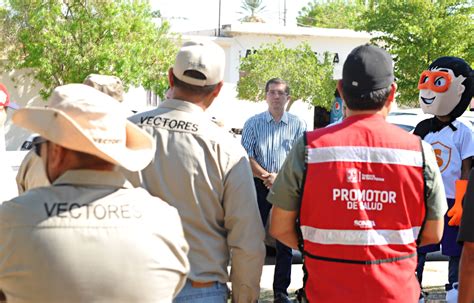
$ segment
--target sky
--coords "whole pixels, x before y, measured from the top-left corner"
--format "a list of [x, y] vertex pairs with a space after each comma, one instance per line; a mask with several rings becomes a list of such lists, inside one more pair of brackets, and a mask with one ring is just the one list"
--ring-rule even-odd
[[[219, 0], [150, 0], [153, 9], [159, 9], [163, 17], [170, 21], [173, 30], [178, 31], [186, 31], [217, 28], [219, 20]], [[283, 25], [284, 7], [286, 1], [287, 15], [287, 25], [296, 25], [296, 20], [299, 10], [312, 0], [309, 0], [263, 0], [264, 10], [257, 15], [264, 19], [267, 23]], [[221, 0], [221, 25], [235, 23], [246, 14], [238, 14], [244, 11], [241, 8], [241, 0]]]

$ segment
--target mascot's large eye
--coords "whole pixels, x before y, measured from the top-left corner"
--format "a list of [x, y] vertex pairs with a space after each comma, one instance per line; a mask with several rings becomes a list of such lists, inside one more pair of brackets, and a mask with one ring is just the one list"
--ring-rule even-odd
[[437, 77], [434, 82], [434, 85], [437, 86], [444, 86], [446, 83], [446, 79], [442, 77]]
[[424, 76], [421, 81], [421, 83], [425, 83], [428, 82], [429, 78], [428, 76]]

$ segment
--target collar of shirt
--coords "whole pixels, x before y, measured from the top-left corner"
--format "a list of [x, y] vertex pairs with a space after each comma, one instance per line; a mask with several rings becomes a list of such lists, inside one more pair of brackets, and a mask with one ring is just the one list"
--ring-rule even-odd
[[120, 188], [134, 188], [120, 171], [109, 171], [87, 170], [68, 170], [56, 180], [53, 183], [53, 185], [77, 185], [79, 186], [84, 185], [89, 186], [93, 185], [98, 186], [102, 186]]
[[202, 108], [190, 102], [181, 100], [173, 99], [168, 99], [160, 103], [158, 107], [161, 108], [166, 108], [178, 110], [191, 113], [195, 112], [199, 112], [203, 113], [204, 111]]
[[347, 123], [346, 124], [361, 120], [365, 119], [369, 119], [376, 120], [385, 121], [385, 119], [383, 115], [379, 114], [358, 114], [351, 116], [344, 119], [343, 122]]
[[[267, 112], [266, 110], [265, 115], [265, 119], [267, 123], [269, 123], [275, 119], [273, 117], [268, 110]], [[283, 122], [284, 124], [288, 124], [288, 113], [285, 111], [282, 116], [280, 122]]]

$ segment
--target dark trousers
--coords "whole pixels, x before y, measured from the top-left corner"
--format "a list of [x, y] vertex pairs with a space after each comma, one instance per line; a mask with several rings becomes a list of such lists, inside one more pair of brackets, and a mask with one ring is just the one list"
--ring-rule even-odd
[[418, 252], [417, 258], [418, 256], [417, 263], [416, 272], [417, 278], [421, 286], [423, 278], [424, 267], [425, 265], [427, 253], [422, 253]]
[[[281, 293], [288, 295], [287, 289], [290, 284], [291, 278], [292, 249], [277, 240], [276, 243], [276, 261], [273, 284], [273, 288], [274, 294]], [[264, 226], [266, 225], [268, 216], [272, 206], [266, 199], [267, 195], [269, 191], [263, 183], [263, 181], [257, 178], [254, 178], [255, 185], [257, 194], [257, 198], [260, 215]]]

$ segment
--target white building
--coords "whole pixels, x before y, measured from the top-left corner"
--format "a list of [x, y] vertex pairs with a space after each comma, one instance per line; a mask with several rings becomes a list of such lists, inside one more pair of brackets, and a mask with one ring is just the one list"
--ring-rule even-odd
[[[266, 109], [266, 104], [262, 102], [258, 103], [247, 101], [237, 100], [235, 87], [239, 77], [240, 59], [251, 53], [253, 49], [258, 49], [261, 45], [281, 41], [286, 47], [295, 47], [303, 42], [308, 43], [315, 52], [320, 53], [329, 52], [334, 54], [334, 78], [341, 78], [342, 65], [349, 52], [356, 46], [369, 42], [371, 37], [368, 33], [342, 29], [331, 29], [296, 27], [285, 27], [280, 25], [260, 23], [237, 23], [223, 26], [220, 31], [214, 29], [183, 33], [182, 40], [188, 40], [196, 36], [203, 36], [213, 40], [224, 49], [226, 56], [226, 67], [224, 79], [226, 83], [218, 98], [207, 112], [223, 122], [227, 128], [241, 128], [246, 119], [253, 115]], [[14, 101], [18, 102], [22, 106], [41, 105], [45, 102], [38, 97], [40, 85], [34, 82], [22, 72], [14, 71], [8, 73], [0, 74], [0, 81], [6, 85]], [[151, 96], [141, 89], [131, 89], [125, 97], [125, 102], [130, 108], [139, 109], [155, 105]], [[29, 134], [25, 131], [11, 125], [9, 120], [6, 127], [6, 142], [7, 150], [16, 150]], [[302, 117], [307, 123], [309, 128], [312, 129], [313, 113], [311, 107], [301, 102], [295, 102], [290, 111]], [[13, 84], [12, 78], [20, 80]]]
[[[209, 114], [224, 122], [226, 127], [233, 128], [241, 128], [246, 120], [251, 116], [266, 109], [265, 101], [258, 103], [247, 101], [237, 100], [235, 86], [239, 79], [239, 67], [241, 59], [250, 54], [264, 44], [273, 43], [280, 41], [287, 47], [295, 47], [304, 42], [308, 43], [314, 52], [322, 54], [326, 52], [333, 54], [334, 72], [334, 79], [341, 79], [343, 62], [352, 49], [357, 46], [369, 42], [372, 36], [367, 33], [344, 29], [335, 29], [300, 27], [285, 27], [280, 25], [261, 23], [238, 23], [222, 26], [220, 32], [214, 29], [184, 33], [183, 40], [190, 39], [194, 36], [206, 36], [218, 43], [226, 52], [226, 67], [224, 79], [226, 83], [222, 92], [209, 110]], [[310, 130], [313, 124], [313, 108], [300, 101], [293, 104], [290, 111], [304, 119]]]

